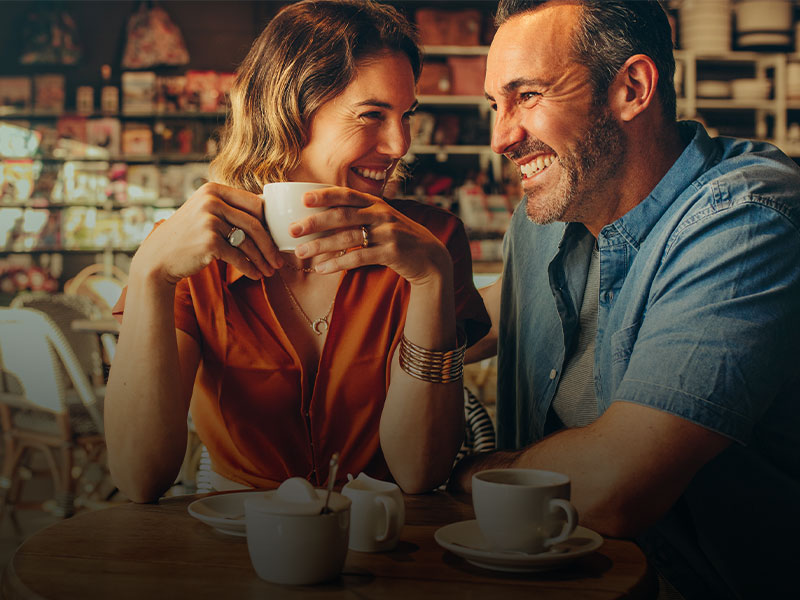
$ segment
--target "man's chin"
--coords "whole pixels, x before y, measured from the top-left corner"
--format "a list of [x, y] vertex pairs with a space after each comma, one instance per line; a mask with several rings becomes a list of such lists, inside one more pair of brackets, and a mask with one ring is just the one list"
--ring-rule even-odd
[[551, 204], [548, 199], [533, 201], [526, 195], [526, 204], [525, 209], [526, 215], [530, 221], [538, 225], [547, 225], [560, 220], [563, 215], [564, 210], [556, 207]]

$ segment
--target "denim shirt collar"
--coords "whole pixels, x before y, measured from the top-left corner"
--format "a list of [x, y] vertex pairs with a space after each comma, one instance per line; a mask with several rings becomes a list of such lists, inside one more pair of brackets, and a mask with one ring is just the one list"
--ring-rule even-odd
[[598, 243], [602, 246], [603, 240], [621, 237], [637, 250], [655, 225], [673, 203], [678, 195], [690, 187], [692, 182], [708, 169], [708, 164], [718, 159], [717, 155], [719, 151], [701, 124], [694, 121], [683, 121], [678, 124], [683, 140], [691, 135], [691, 140], [676, 161], [656, 186], [644, 200], [617, 220], [603, 228], [600, 233]]

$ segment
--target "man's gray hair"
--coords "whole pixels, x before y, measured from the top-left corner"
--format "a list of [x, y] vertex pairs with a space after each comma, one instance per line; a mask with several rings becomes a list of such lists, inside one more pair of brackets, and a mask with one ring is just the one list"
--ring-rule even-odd
[[[662, 104], [665, 117], [671, 120], [676, 119], [676, 95], [674, 85], [675, 65], [671, 29], [667, 16], [660, 2], [656, 0], [575, 0], [583, 8], [581, 21], [573, 41], [572, 51], [576, 59], [589, 69], [593, 85], [595, 102], [604, 104], [609, 86], [626, 60], [636, 54], [644, 54], [653, 59], [659, 74], [657, 92]], [[500, 0], [494, 23], [499, 26], [516, 15], [536, 9], [552, 0]]]

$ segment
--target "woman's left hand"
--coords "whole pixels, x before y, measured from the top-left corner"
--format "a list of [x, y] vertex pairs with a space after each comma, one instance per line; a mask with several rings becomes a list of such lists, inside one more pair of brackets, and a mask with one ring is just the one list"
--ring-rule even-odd
[[[306, 205], [331, 208], [290, 225], [290, 234], [296, 237], [318, 232], [332, 232], [328, 235], [302, 244], [294, 252], [300, 258], [309, 258], [332, 252], [335, 257], [317, 264], [316, 271], [322, 273], [331, 273], [373, 264], [386, 266], [413, 285], [422, 285], [451, 268], [450, 255], [445, 245], [426, 228], [393, 208], [380, 198], [344, 187], [330, 187], [306, 193], [304, 199]], [[352, 250], [340, 256], [341, 250]]]

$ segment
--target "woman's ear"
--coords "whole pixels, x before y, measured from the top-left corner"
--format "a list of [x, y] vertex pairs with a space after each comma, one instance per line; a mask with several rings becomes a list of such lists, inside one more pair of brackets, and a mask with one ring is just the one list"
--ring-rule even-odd
[[609, 90], [609, 105], [614, 113], [624, 122], [630, 121], [650, 106], [656, 96], [656, 90], [659, 77], [659, 73], [653, 60], [648, 56], [640, 54], [629, 57], [620, 69]]

